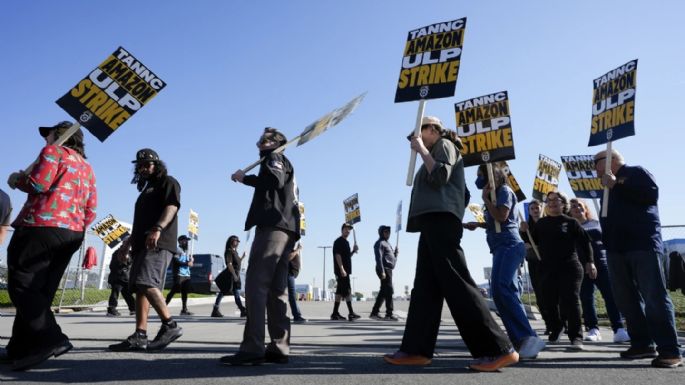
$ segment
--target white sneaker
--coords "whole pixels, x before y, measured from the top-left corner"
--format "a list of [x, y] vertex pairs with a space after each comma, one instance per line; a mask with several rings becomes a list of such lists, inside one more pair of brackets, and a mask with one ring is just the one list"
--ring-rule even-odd
[[580, 351], [584, 350], [584, 347], [582, 339], [578, 338], [572, 340], [570, 349], [574, 351]]
[[594, 342], [601, 341], [602, 339], [601, 334], [598, 328], [591, 328], [585, 337], [585, 341], [590, 341]]
[[536, 336], [530, 336], [523, 341], [519, 350], [519, 359], [532, 359], [536, 358], [539, 352], [544, 349], [546, 345], [543, 340]]
[[630, 341], [631, 339], [627, 332], [625, 328], [619, 328], [615, 333], [613, 339], [614, 343], [625, 343]]

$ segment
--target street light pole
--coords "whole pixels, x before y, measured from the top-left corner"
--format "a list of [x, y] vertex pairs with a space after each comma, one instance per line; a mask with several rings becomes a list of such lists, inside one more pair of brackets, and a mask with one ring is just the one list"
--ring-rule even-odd
[[325, 300], [326, 296], [326, 284], [327, 286], [326, 277], [326, 262], [325, 264], [326, 258], [326, 249], [329, 249], [333, 247], [331, 246], [319, 246], [317, 247], [323, 249], [323, 270], [322, 291], [322, 301]]

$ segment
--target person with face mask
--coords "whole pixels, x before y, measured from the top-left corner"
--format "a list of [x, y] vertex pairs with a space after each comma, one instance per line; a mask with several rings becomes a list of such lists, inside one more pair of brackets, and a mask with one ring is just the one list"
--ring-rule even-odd
[[[539, 352], [545, 347], [545, 343], [537, 335], [529, 323], [521, 298], [521, 294], [518, 287], [518, 269], [525, 257], [525, 245], [519, 234], [519, 229], [515, 211], [517, 200], [516, 195], [506, 182], [506, 176], [501, 169], [493, 165], [494, 186], [489, 185], [487, 177], [487, 165], [481, 165], [477, 171], [476, 187], [482, 191], [482, 197], [485, 204], [485, 223], [473, 222], [465, 223], [464, 227], [471, 230], [481, 227], [486, 229], [487, 241], [493, 257], [491, 277], [491, 291], [493, 299], [510, 339], [518, 350], [521, 359], [531, 359], [536, 358]], [[490, 197], [493, 188], [497, 199], [493, 202]], [[495, 221], [500, 224], [500, 232], [496, 231]]]
[[460, 243], [463, 231], [462, 220], [468, 200], [468, 190], [465, 185], [463, 159], [460, 153], [463, 146], [456, 132], [445, 129], [438, 118], [427, 116], [423, 118], [420, 136], [410, 135], [411, 148], [421, 156], [423, 164], [415, 175], [411, 197], [407, 227], [407, 232], [420, 232], [418, 247], [416, 271], [407, 320], [401, 345], [398, 351], [384, 356], [385, 362], [395, 365], [427, 365], [431, 363], [440, 326], [443, 302], [447, 303], [453, 318], [470, 353], [476, 359], [469, 364], [469, 368], [475, 371], [493, 372], [518, 362], [519, 356], [493, 317], [480, 291], [470, 274]]

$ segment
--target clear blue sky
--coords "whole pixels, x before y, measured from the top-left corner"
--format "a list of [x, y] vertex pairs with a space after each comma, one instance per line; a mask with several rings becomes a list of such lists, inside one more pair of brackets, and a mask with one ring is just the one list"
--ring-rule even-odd
[[[130, 222], [137, 191], [130, 183], [134, 153], [145, 146], [155, 148], [182, 186], [181, 231], [185, 231], [189, 208], [200, 214], [200, 239], [196, 252], [222, 253], [227, 236], [234, 233], [245, 239], [243, 226], [253, 189], [230, 181], [229, 174], [257, 159], [256, 140], [264, 126], [275, 126], [292, 138], [315, 119], [366, 90], [368, 94], [361, 106], [345, 121], [304, 146], [285, 151], [294, 165], [307, 216], [304, 264], [298, 283], [322, 282], [322, 252], [317, 246], [333, 244], [344, 217], [342, 199], [358, 192], [363, 221], [356, 227], [360, 251], [353, 264], [357, 290], [368, 294], [379, 287], [373, 269], [373, 247], [379, 224], [394, 225], [396, 204], [403, 199], [405, 223], [410, 189], [404, 185], [410, 148], [404, 136], [413, 129], [418, 102], [393, 103], [407, 31], [429, 24], [468, 17], [463, 53], [455, 97], [428, 101], [425, 113], [439, 117], [450, 127], [454, 127], [454, 102], [503, 90], [509, 91], [512, 125], [517, 158], [509, 164], [529, 197], [539, 152], [551, 157], [595, 153], [600, 147], [588, 148], [593, 79], [632, 59], [639, 58], [636, 104], [636, 135], [614, 143], [630, 164], [642, 164], [654, 174], [660, 186], [662, 224], [683, 224], [682, 173], [677, 165], [685, 137], [681, 121], [685, 32], [680, 27], [685, 9], [683, 1], [514, 1], [211, 1], [121, 1], [114, 4], [91, 1], [12, 1], [2, 1], [0, 16], [0, 46], [3, 56], [0, 74], [4, 156], [0, 168], [3, 183], [8, 174], [30, 164], [44, 143], [35, 127], [71, 118], [54, 103], [119, 46], [123, 46], [168, 83], [165, 89], [102, 144], [87, 133], [87, 153], [97, 175], [99, 196], [98, 219], [108, 214]], [[466, 233], [462, 243], [475, 281], [483, 282], [483, 267], [491, 265], [483, 232]], [[412, 283], [418, 235], [400, 233], [400, 258], [395, 280], [397, 293]], [[476, 203], [481, 201], [474, 185], [475, 168], [468, 168], [466, 178]], [[9, 190], [17, 214], [25, 194]], [[561, 178], [561, 191], [571, 192], [566, 177]], [[327, 255], [327, 278], [332, 278], [330, 250]]]

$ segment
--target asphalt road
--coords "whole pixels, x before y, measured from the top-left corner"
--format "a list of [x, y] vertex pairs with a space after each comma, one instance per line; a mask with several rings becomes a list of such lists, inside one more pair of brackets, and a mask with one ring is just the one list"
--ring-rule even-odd
[[[649, 360], [626, 361], [618, 358], [618, 353], [628, 346], [611, 343], [612, 332], [602, 328], [604, 342], [586, 343], [586, 351], [568, 352], [568, 341], [548, 346], [536, 360], [524, 362], [497, 373], [475, 373], [466, 369], [470, 357], [446, 308], [443, 312], [443, 324], [438, 342], [437, 355], [429, 367], [397, 367], [385, 364], [380, 356], [398, 349], [405, 323], [368, 320], [372, 302], [355, 303], [355, 311], [365, 317], [354, 322], [330, 321], [329, 317], [333, 304], [329, 302], [309, 302], [300, 304], [303, 313], [311, 322], [292, 326], [292, 353], [290, 363], [285, 365], [267, 364], [256, 367], [232, 367], [221, 365], [218, 360], [222, 355], [235, 353], [241, 340], [244, 321], [239, 318], [232, 303], [221, 305], [226, 318], [209, 318], [211, 308], [210, 299], [197, 299], [189, 307], [196, 315], [176, 318], [184, 330], [184, 336], [163, 351], [156, 353], [116, 353], [107, 351], [106, 346], [124, 338], [134, 330], [134, 319], [130, 315], [114, 318], [104, 316], [104, 310], [57, 315], [58, 321], [75, 346], [72, 351], [58, 358], [49, 360], [37, 368], [27, 372], [12, 372], [7, 365], [0, 366], [0, 381], [19, 384], [71, 383], [134, 384], [245, 384], [249, 383], [289, 385], [318, 384], [539, 384], [685, 384], [685, 369], [654, 369], [649, 366]], [[0, 320], [0, 345], [5, 345], [10, 334], [13, 316], [6, 313]], [[397, 302], [396, 307], [399, 315], [406, 315], [408, 302]], [[149, 335], [155, 336], [160, 321], [155, 318], [150, 325]], [[533, 326], [540, 332], [543, 323], [534, 320]], [[172, 314], [178, 314], [180, 307], [172, 307]], [[343, 303], [341, 313], [348, 314]]]

